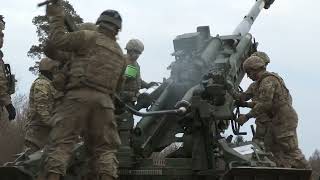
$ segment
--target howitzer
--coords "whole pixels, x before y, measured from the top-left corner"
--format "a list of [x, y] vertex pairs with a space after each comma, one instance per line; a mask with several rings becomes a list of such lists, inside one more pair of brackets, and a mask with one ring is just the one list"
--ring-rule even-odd
[[[276, 164], [269, 159], [270, 154], [265, 153], [263, 149], [253, 142], [248, 142], [233, 144], [230, 138], [225, 138], [221, 135], [228, 126], [231, 120], [235, 134], [239, 133], [239, 126], [233, 120], [236, 115], [233, 94], [237, 89], [244, 75], [241, 63], [256, 50], [257, 45], [249, 31], [251, 26], [263, 8], [268, 8], [274, 0], [257, 0], [248, 14], [231, 35], [223, 36], [211, 36], [209, 27], [205, 26], [198, 27], [196, 33], [189, 33], [178, 36], [173, 40], [175, 61], [170, 65], [171, 75], [166, 85], [161, 87], [153, 97], [153, 103], [146, 113], [148, 116], [141, 118], [135, 128], [120, 134], [124, 142], [117, 155], [119, 162], [119, 180], [198, 180], [202, 179], [223, 180], [242, 180], [255, 179], [268, 180], [272, 179], [295, 180], [309, 179], [311, 170], [275, 168]], [[70, 161], [69, 169], [64, 179], [77, 180], [82, 180], [86, 174], [87, 164], [81, 145], [74, 149], [74, 156]], [[37, 167], [40, 157], [38, 151], [38, 156], [28, 156], [25, 161], [16, 162], [13, 167], [7, 167], [3, 171], [17, 171], [16, 175], [21, 174], [21, 172], [29, 172], [33, 178], [37, 176]], [[181, 115], [180, 107], [188, 110]], [[9, 172], [5, 177], [11, 177]], [[121, 121], [128, 121], [124, 117]], [[1, 171], [0, 167], [0, 174], [6, 174]], [[128, 108], [135, 112], [134, 108]], [[119, 127], [119, 132], [123, 130]]]
[[[184, 34], [178, 36], [173, 40], [175, 61], [170, 65], [171, 73], [169, 80], [170, 82], [150, 108], [149, 111], [155, 111], [173, 108], [181, 102], [187, 102], [189, 111], [183, 118], [176, 115], [168, 115], [145, 117], [141, 119], [133, 130], [132, 145], [135, 153], [142, 157], [147, 158], [158, 152], [162, 152], [167, 147], [171, 144], [177, 142], [183, 142], [183, 148], [165, 157], [179, 157], [190, 158], [192, 162], [189, 168], [196, 172], [202, 171], [206, 172], [210, 171], [214, 174], [218, 174], [218, 169], [221, 159], [227, 164], [232, 161], [247, 162], [249, 166], [273, 166], [272, 162], [269, 162], [266, 157], [260, 158], [256, 155], [258, 161], [265, 159], [265, 163], [257, 162], [253, 159], [248, 160], [243, 157], [236, 154], [233, 150], [220, 135], [231, 122], [233, 131], [236, 135], [243, 134], [240, 130], [240, 126], [234, 120], [239, 112], [234, 104], [233, 93], [237, 91], [240, 84], [245, 74], [242, 68], [242, 64], [244, 60], [257, 50], [257, 44], [253, 37], [249, 32], [251, 27], [263, 8], [268, 9], [275, 0], [257, 0], [249, 12], [235, 29], [231, 35], [223, 36], [211, 36], [209, 27], [205, 26], [201, 26], [197, 28], [197, 32]], [[260, 151], [256, 146], [251, 144], [254, 152]], [[180, 139], [176, 134], [184, 134]], [[230, 166], [237, 167], [236, 163]]]
[[[169, 79], [171, 82], [156, 101], [154, 106], [151, 107], [150, 110], [172, 109], [176, 103], [182, 99], [191, 103], [191, 99], [195, 91], [205, 97], [214, 107], [214, 118], [216, 121], [221, 120], [231, 120], [235, 118], [234, 109], [235, 109], [232, 94], [228, 93], [238, 87], [244, 75], [242, 68], [242, 62], [254, 52], [256, 51], [257, 45], [253, 40], [253, 38], [249, 31], [254, 21], [258, 16], [263, 7], [270, 6], [271, 1], [258, 0], [255, 4], [231, 35], [223, 36], [218, 35], [214, 37], [211, 36], [209, 27], [205, 26], [198, 27], [196, 33], [189, 33], [177, 36], [174, 42], [174, 47], [175, 51], [173, 54], [176, 60], [171, 66], [171, 75]], [[184, 132], [177, 120], [181, 119], [174, 116], [168, 116], [164, 117], [150, 117], [142, 118], [137, 125], [134, 131], [134, 149], [143, 156], [148, 156], [156, 150], [165, 147], [175, 140], [175, 134]]]

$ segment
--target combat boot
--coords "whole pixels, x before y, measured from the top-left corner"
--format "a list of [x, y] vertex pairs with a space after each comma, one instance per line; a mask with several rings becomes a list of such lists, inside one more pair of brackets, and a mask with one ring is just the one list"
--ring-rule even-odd
[[101, 174], [99, 180], [115, 180], [115, 178], [109, 175], [105, 174]]

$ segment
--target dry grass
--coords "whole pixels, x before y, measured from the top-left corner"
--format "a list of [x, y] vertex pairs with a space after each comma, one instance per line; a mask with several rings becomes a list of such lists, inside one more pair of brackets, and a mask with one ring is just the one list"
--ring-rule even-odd
[[0, 128], [0, 165], [4, 164], [6, 162], [14, 160], [14, 155], [21, 152], [23, 148], [24, 132], [25, 132], [26, 116], [28, 103], [27, 98], [25, 95], [18, 95], [13, 98], [17, 113], [16, 119], [15, 120], [10, 122], [8, 119], [8, 115], [5, 109], [6, 108], [3, 108], [1, 113]]

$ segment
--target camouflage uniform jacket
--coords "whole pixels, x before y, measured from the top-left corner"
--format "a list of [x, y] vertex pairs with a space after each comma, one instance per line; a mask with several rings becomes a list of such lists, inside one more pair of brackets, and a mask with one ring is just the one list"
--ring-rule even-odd
[[39, 76], [33, 83], [30, 90], [29, 99], [28, 121], [28, 125], [45, 126], [50, 126], [49, 120], [52, 116], [52, 112], [54, 107], [55, 97], [55, 96], [57, 92], [53, 86], [51, 80], [50, 80], [46, 77], [40, 74]]
[[[64, 23], [64, 18], [61, 16], [55, 16], [50, 19], [50, 27], [51, 33], [50, 38], [51, 42], [57, 49], [74, 53], [73, 57], [70, 61], [67, 76], [68, 81], [66, 87], [66, 91], [70, 91], [74, 89], [87, 88], [95, 90], [104, 94], [112, 95], [116, 91], [120, 90], [122, 83], [122, 77], [125, 67], [125, 62], [122, 51], [116, 40], [111, 37], [108, 37], [104, 32], [84, 30], [68, 33], [65, 32]], [[111, 97], [108, 98], [100, 101], [107, 107], [114, 108], [114, 106]]]
[[[253, 102], [257, 102], [256, 101], [258, 97], [258, 83], [256, 82], [254, 82], [250, 84], [248, 88], [244, 93], [245, 93], [246, 99], [247, 100], [251, 99]], [[270, 117], [265, 113], [260, 114], [258, 115], [260, 116], [256, 117], [256, 123], [262, 122], [262, 123], [264, 122], [271, 121]], [[257, 122], [258, 121], [260, 122]]]
[[0, 57], [0, 106], [2, 107], [12, 103], [10, 95], [8, 93], [8, 82], [5, 73], [5, 65], [3, 60], [1, 56]]
[[256, 91], [257, 97], [255, 100], [255, 105], [250, 112], [254, 116], [252, 117], [257, 117], [261, 114], [266, 113], [272, 120], [272, 124], [285, 125], [285, 124], [293, 128], [297, 127], [297, 121], [298, 121], [296, 113], [292, 106], [292, 98], [281, 77], [275, 73], [271, 73], [266, 71], [262, 76], [257, 82], [257, 87]]
[[61, 93], [59, 94], [64, 94], [64, 93], [66, 89], [67, 79], [67, 75], [69, 67], [69, 64], [73, 57], [73, 53], [71, 52], [67, 52], [55, 49], [57, 48], [56, 47], [52, 46], [50, 42], [45, 46], [44, 54], [45, 52], [45, 55], [53, 60], [58, 61], [60, 62], [58, 70], [53, 76], [52, 83], [56, 90], [60, 91]]
[[135, 99], [139, 93], [139, 90], [148, 87], [148, 83], [142, 80], [140, 72], [140, 68], [139, 64], [135, 61], [130, 61], [126, 56], [126, 65], [131, 65], [137, 68], [138, 72], [138, 73], [136, 78], [126, 77], [125, 78], [123, 89], [123, 92], [130, 96], [130, 97], [134, 99], [131, 100], [135, 101]]
[[254, 83], [251, 83], [246, 91], [244, 92], [246, 97], [246, 101], [250, 99], [252, 99], [253, 102], [254, 100], [255, 94], [257, 87], [257, 82], [252, 82]]

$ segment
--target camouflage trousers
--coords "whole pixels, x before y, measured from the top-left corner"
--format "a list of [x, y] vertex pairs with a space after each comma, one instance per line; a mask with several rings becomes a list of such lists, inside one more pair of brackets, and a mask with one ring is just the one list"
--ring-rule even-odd
[[255, 121], [256, 127], [256, 131], [254, 136], [253, 137], [252, 141], [259, 145], [262, 148], [268, 151], [268, 147], [272, 146], [272, 142], [270, 136], [270, 134], [269, 130], [271, 125], [271, 121], [269, 117], [267, 117], [267, 115], [262, 116], [264, 117], [257, 117]]
[[44, 163], [44, 170], [43, 174], [54, 173], [65, 175], [68, 163], [74, 146], [78, 141], [80, 135], [82, 135], [88, 152], [89, 164], [89, 174], [97, 176], [103, 174], [117, 178], [117, 172], [118, 162], [116, 158], [116, 153], [120, 143], [120, 139], [117, 130], [117, 125], [114, 117], [112, 101], [110, 96], [93, 90], [73, 90], [75, 91], [68, 92], [63, 99], [61, 105], [54, 110], [54, 116], [51, 118], [54, 125], [49, 138], [49, 145], [45, 148]]
[[24, 150], [28, 150], [28, 154], [31, 154], [41, 149], [47, 144], [49, 135], [51, 128], [47, 126], [33, 125], [28, 125], [26, 132], [24, 146]]
[[270, 139], [272, 143], [270, 147], [269, 146], [270, 151], [274, 154], [274, 160], [278, 166], [288, 168], [300, 168], [305, 169], [305, 168], [309, 169], [310, 167], [301, 150], [299, 149], [298, 142], [297, 132], [296, 131], [298, 123], [298, 115], [290, 104], [285, 104], [274, 109], [271, 128], [269, 129], [270, 131], [269, 136], [270, 134]]
[[280, 134], [274, 131], [282, 127], [271, 127], [273, 128], [269, 128], [270, 132], [269, 136], [266, 136], [267, 140], [268, 141], [272, 142], [272, 143], [268, 145], [267, 149], [273, 153], [274, 157], [270, 159], [272, 159], [275, 163], [276, 161], [277, 166], [287, 168], [296, 168], [307, 169], [311, 168], [305, 157], [300, 149], [299, 150], [298, 144], [298, 140], [296, 130], [295, 128], [290, 130], [289, 128], [283, 127], [281, 128], [286, 129], [286, 133]]

